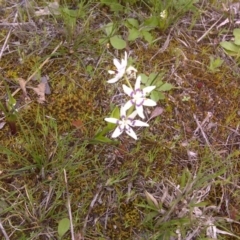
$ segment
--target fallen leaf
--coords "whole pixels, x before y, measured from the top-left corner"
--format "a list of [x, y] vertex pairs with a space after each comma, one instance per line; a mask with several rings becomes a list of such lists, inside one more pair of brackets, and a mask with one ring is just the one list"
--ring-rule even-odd
[[82, 130], [81, 131], [81, 132], [86, 131], [86, 127], [85, 129], [83, 122], [79, 119], [78, 120], [74, 120], [72, 121], [72, 125], [78, 129]]
[[49, 78], [48, 76], [45, 76], [41, 77], [41, 83], [44, 83], [45, 85], [45, 94], [50, 95], [48, 94], [52, 94], [51, 93], [50, 87], [48, 82]]
[[145, 190], [144, 192], [148, 202], [150, 205], [150, 206], [154, 206], [153, 205], [157, 208], [159, 208], [159, 205], [157, 201], [152, 194], [151, 194]]
[[149, 120], [149, 121], [154, 118], [162, 114], [163, 112], [163, 108], [159, 107], [156, 107], [152, 112], [150, 117]]
[[27, 82], [22, 78], [17, 78], [17, 79], [19, 83], [20, 88], [22, 89], [25, 100], [30, 100], [30, 99], [27, 93], [26, 88], [26, 84]]
[[29, 88], [31, 88], [38, 94], [38, 98], [37, 101], [42, 104], [46, 101], [45, 98], [45, 83], [43, 83], [41, 82], [36, 88], [32, 87]]
[[84, 239], [81, 233], [79, 232], [78, 232], [74, 234], [75, 240], [83, 240]]

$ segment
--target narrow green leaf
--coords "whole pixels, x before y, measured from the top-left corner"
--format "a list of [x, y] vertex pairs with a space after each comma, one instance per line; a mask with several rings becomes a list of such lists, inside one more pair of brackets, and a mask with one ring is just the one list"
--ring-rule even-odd
[[154, 211], [149, 213], [145, 216], [144, 221], [144, 222], [148, 222], [153, 220], [153, 218], [154, 218], [158, 215], [160, 214], [156, 211]]
[[108, 42], [108, 38], [101, 38], [98, 40], [99, 44], [106, 44]]
[[5, 116], [7, 115], [7, 111], [4, 106], [1, 102], [0, 100], [0, 108], [3, 112]]
[[58, 227], [58, 234], [61, 238], [70, 228], [70, 220], [68, 218], [64, 218], [59, 222]]
[[148, 78], [148, 80], [146, 84], [146, 86], [156, 86], [155, 81], [157, 80], [158, 74], [156, 73], [151, 73]]
[[117, 144], [118, 142], [119, 141], [115, 141], [108, 138], [104, 136], [100, 135], [95, 137], [91, 140], [90, 139], [90, 143], [106, 143]]
[[185, 187], [186, 183], [186, 171], [184, 170], [181, 177], [180, 187], [183, 188]]
[[204, 207], [210, 203], [207, 203], [209, 202], [204, 201], [194, 204], [189, 205], [192, 207]]

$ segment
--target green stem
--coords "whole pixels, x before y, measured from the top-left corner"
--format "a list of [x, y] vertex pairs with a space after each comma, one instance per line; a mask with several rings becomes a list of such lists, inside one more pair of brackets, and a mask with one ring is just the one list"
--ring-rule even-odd
[[127, 83], [130, 88], [133, 89], [127, 77], [125, 76], [127, 75], [124, 76]]

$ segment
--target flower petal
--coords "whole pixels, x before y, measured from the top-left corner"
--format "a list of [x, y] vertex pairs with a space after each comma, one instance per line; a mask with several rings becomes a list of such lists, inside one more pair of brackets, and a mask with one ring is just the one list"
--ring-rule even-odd
[[127, 62], [127, 52], [125, 50], [125, 59]]
[[143, 113], [143, 106], [141, 105], [142, 106], [137, 106], [136, 104], [136, 109], [139, 116], [143, 119], [145, 118], [144, 114]]
[[124, 106], [125, 110], [127, 110], [133, 106], [133, 104], [131, 100], [130, 99], [127, 103], [126, 102]]
[[131, 93], [134, 91], [132, 89], [124, 84], [122, 85], [123, 89], [123, 90], [125, 93], [126, 94], [129, 96], [131, 96]]
[[117, 69], [120, 69], [121, 68], [121, 64], [119, 60], [115, 58], [114, 58], [113, 62]]
[[104, 120], [111, 123], [117, 124], [119, 120], [115, 118], [105, 118]]
[[111, 80], [106, 81], [109, 83], [114, 83], [118, 81], [119, 79], [116, 75], [115, 77], [110, 79]]
[[127, 52], [125, 51], [124, 59], [122, 59], [122, 64], [126, 66], [125, 67], [127, 66], [127, 61], [128, 55], [127, 57]]
[[135, 86], [135, 90], [140, 89], [141, 81], [141, 76], [139, 75], [136, 80]]
[[116, 72], [112, 70], [108, 70], [108, 73], [111, 74], [115, 74]]
[[122, 117], [126, 117], [126, 110], [124, 106], [122, 106], [120, 110], [120, 119]]
[[143, 90], [142, 90], [145, 95], [149, 93], [157, 87], [155, 86], [150, 86], [143, 88]]
[[117, 127], [114, 131], [111, 137], [114, 138], [116, 138], [123, 133], [123, 132], [120, 127]]
[[129, 127], [126, 131], [126, 132], [128, 135], [136, 140], [137, 140], [137, 136], [135, 132], [134, 132], [132, 128]]
[[135, 120], [131, 122], [133, 123], [129, 124], [134, 127], [135, 126], [147, 127], [150, 125], [145, 122], [139, 120]]
[[132, 66], [129, 66], [126, 71], [129, 75], [132, 71], [134, 72], [137, 72], [137, 69]]
[[146, 106], [156, 106], [157, 105], [156, 102], [150, 99], [144, 99], [143, 105]]

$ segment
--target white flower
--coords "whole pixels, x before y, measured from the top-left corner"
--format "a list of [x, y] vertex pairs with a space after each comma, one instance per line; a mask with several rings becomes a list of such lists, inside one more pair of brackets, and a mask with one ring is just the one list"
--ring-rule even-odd
[[135, 87], [135, 89], [134, 90], [125, 85], [123, 85], [123, 89], [126, 94], [132, 98], [125, 104], [124, 108], [127, 110], [132, 106], [135, 106], [137, 113], [140, 117], [144, 119], [145, 118], [143, 112], [143, 106], [156, 106], [156, 102], [150, 99], [147, 99], [146, 97], [148, 93], [155, 89], [155, 86], [149, 86], [142, 89], [140, 88], [141, 82], [141, 76], [138, 76], [136, 80]]
[[131, 78], [136, 79], [136, 75], [137, 69], [133, 68], [135, 67], [129, 66], [126, 70], [126, 75], [127, 75], [129, 79], [133, 79]]
[[125, 56], [124, 59], [121, 59], [121, 63], [118, 59], [114, 58], [113, 62], [117, 70], [116, 71], [112, 70], [109, 70], [108, 73], [111, 74], [115, 74], [115, 76], [106, 82], [110, 83], [114, 83], [121, 79], [124, 75], [126, 72], [129, 75], [133, 73], [131, 72], [137, 72], [137, 70], [133, 67], [131, 66], [127, 68], [127, 52], [125, 52]]
[[116, 138], [124, 132], [124, 131], [130, 136], [136, 140], [137, 140], [137, 136], [136, 134], [131, 127], [140, 126], [146, 127], [150, 126], [146, 123], [139, 120], [134, 120], [137, 114], [137, 112], [135, 111], [128, 116], [126, 116], [126, 109], [123, 107], [121, 107], [120, 112], [120, 119], [112, 118], [105, 118], [105, 121], [116, 124], [118, 125], [116, 129], [114, 131], [112, 135], [112, 138]]
[[164, 19], [167, 18], [167, 12], [168, 11], [164, 10], [160, 13], [160, 17]]

